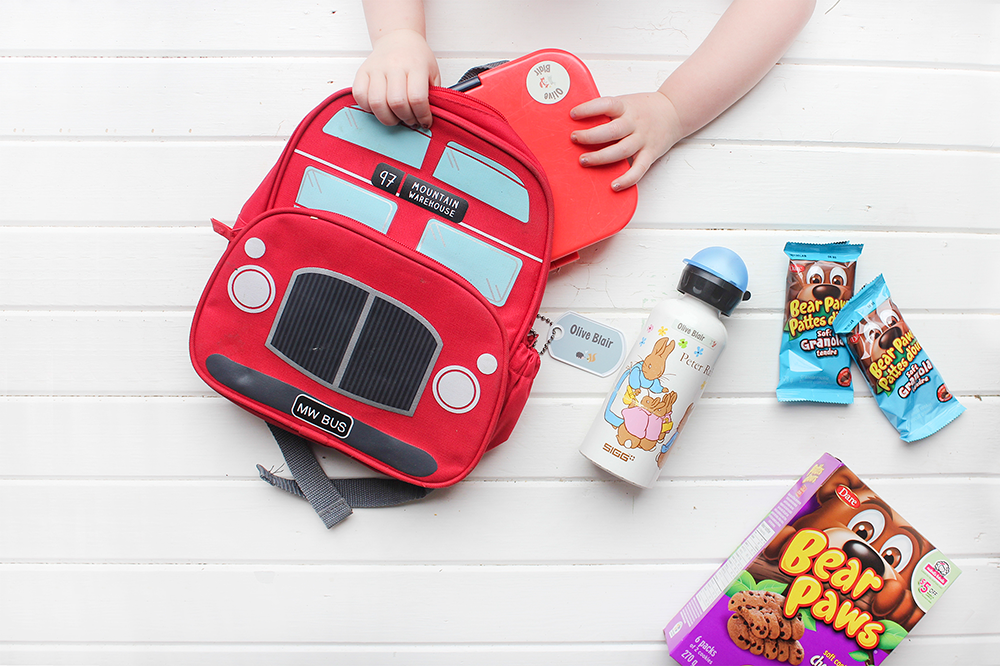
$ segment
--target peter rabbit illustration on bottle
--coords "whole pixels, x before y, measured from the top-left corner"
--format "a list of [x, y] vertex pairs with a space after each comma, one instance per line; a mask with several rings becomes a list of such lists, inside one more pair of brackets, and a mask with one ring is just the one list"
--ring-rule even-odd
[[617, 442], [625, 449], [639, 448], [650, 452], [656, 445], [672, 428], [671, 409], [677, 398], [676, 392], [667, 390], [663, 385], [667, 360], [675, 348], [676, 342], [665, 337], [656, 341], [652, 349], [640, 363], [635, 363], [622, 374], [614, 392], [620, 399], [609, 399], [605, 412], [605, 421], [617, 430]]
[[[621, 395], [621, 402], [630, 407], [639, 402], [638, 392], [644, 389], [649, 392], [658, 394], [663, 392], [663, 387], [660, 381], [664, 374], [668, 357], [675, 350], [675, 341], [663, 337], [656, 341], [651, 352], [640, 363], [636, 363], [628, 367], [621, 375], [615, 389], [615, 395]], [[615, 400], [610, 400], [605, 411], [605, 420], [615, 428], [620, 427], [626, 419], [622, 414], [621, 403]]]
[[673, 427], [671, 408], [677, 398], [677, 392], [668, 391], [659, 396], [647, 395], [642, 397], [638, 404], [633, 404], [623, 410], [624, 421], [617, 431], [617, 440], [623, 448], [639, 448], [645, 451], [652, 451]]
[[[748, 299], [746, 266], [733, 251], [715, 246], [703, 250], [686, 260], [677, 289], [683, 296], [661, 301], [651, 311], [628, 357], [626, 366], [583, 442], [580, 452], [601, 468], [635, 485], [649, 487], [655, 482], [676, 439], [684, 427], [695, 403], [701, 396], [728, 338], [719, 315], [728, 316], [742, 300]], [[675, 424], [674, 413], [681, 416]]]
[[662, 469], [666, 459], [667, 455], [672, 447], [673, 443], [683, 430], [687, 422], [695, 403], [691, 402], [687, 407], [679, 423], [672, 433], [669, 439], [661, 444], [660, 451], [656, 458], [657, 467]]

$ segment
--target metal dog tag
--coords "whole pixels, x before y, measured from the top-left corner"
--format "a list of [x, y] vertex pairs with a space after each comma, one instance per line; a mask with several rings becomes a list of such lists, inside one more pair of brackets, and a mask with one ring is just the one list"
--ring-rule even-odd
[[625, 337], [619, 330], [587, 318], [573, 312], [566, 312], [553, 324], [552, 333], [553, 337], [548, 347], [549, 353], [553, 358], [598, 376], [608, 376], [618, 369], [627, 354]]

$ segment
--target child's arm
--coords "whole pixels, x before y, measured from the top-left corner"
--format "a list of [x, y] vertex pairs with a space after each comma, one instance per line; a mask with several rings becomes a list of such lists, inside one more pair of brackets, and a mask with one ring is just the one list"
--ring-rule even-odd
[[621, 190], [637, 183], [649, 167], [678, 141], [709, 123], [756, 85], [784, 53], [812, 15], [816, 0], [734, 0], [700, 47], [673, 72], [657, 91], [591, 100], [572, 109], [572, 117], [581, 118], [605, 115], [613, 120], [590, 129], [573, 132], [572, 140], [581, 144], [613, 143], [594, 152], [583, 154], [580, 159], [585, 166], [610, 163], [631, 157], [633, 161], [630, 169], [612, 184], [612, 189]]
[[364, 0], [363, 4], [373, 50], [357, 72], [353, 87], [353, 94], [360, 107], [374, 113], [385, 125], [394, 125], [400, 122], [410, 126], [420, 125], [428, 128], [432, 121], [428, 99], [429, 85], [440, 85], [440, 76], [436, 58], [426, 42], [423, 5], [421, 0]]

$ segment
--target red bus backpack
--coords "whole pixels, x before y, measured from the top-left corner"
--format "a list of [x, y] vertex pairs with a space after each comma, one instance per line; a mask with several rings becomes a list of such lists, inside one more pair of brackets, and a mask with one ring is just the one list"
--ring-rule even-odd
[[[268, 422], [295, 480], [282, 479], [259, 467], [263, 479], [309, 500], [328, 528], [349, 516], [352, 507], [393, 505], [458, 482], [472, 470], [486, 450], [506, 441], [522, 410], [540, 363], [533, 330], [550, 264], [552, 240], [552, 198], [544, 173], [529, 149], [498, 112], [460, 92], [435, 87], [430, 96], [434, 123], [428, 130], [386, 126], [356, 106], [349, 89], [334, 94], [301, 121], [272, 170], [243, 207], [232, 229], [213, 219], [214, 229], [230, 240], [196, 308], [190, 336], [190, 355], [197, 373], [213, 390]], [[333, 447], [392, 479], [328, 480], [308, 442]]]

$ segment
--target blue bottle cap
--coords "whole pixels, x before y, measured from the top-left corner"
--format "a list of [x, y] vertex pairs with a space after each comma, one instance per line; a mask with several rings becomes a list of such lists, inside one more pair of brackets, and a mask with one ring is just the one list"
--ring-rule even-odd
[[683, 260], [687, 265], [683, 271], [677, 289], [682, 292], [693, 296], [720, 310], [720, 313], [728, 316], [740, 302], [750, 299], [750, 294], [747, 290], [748, 282], [748, 272], [745, 264], [738, 254], [725, 247], [713, 246], [697, 252], [692, 258]]

